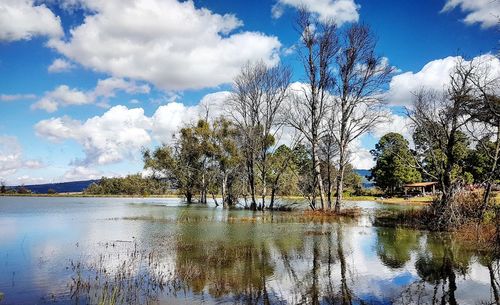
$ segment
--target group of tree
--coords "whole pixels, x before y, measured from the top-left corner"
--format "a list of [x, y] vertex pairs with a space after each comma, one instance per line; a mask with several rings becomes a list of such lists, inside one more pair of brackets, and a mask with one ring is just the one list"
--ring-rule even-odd
[[100, 179], [98, 183], [92, 183], [89, 187], [84, 190], [84, 194], [97, 195], [163, 195], [169, 193], [168, 185], [162, 181], [157, 179], [147, 178], [142, 177], [140, 173], [123, 177], [108, 178], [104, 177]]
[[[222, 205], [234, 204], [238, 198], [244, 198], [252, 210], [273, 208], [275, 195], [279, 192], [298, 192], [309, 200], [311, 209], [340, 209], [347, 178], [351, 170], [351, 143], [371, 130], [384, 118], [383, 102], [381, 93], [393, 71], [383, 58], [375, 53], [376, 41], [368, 26], [361, 24], [355, 24], [344, 29], [338, 29], [334, 21], [320, 22], [305, 8], [299, 11], [296, 24], [300, 39], [297, 52], [303, 65], [305, 78], [300, 85], [289, 85], [292, 75], [290, 69], [281, 65], [270, 67], [261, 62], [246, 64], [234, 80], [232, 93], [227, 102], [227, 113], [223, 117], [212, 120], [200, 120], [196, 126], [183, 127], [174, 142], [144, 153], [145, 168], [152, 170], [154, 177], [163, 177], [184, 193], [187, 201], [192, 201], [198, 189], [201, 202], [206, 202], [208, 195], [222, 194]], [[277, 147], [284, 129], [293, 134], [287, 146]]]
[[[221, 204], [225, 207], [234, 206], [242, 200], [245, 206], [251, 209], [274, 209], [277, 196], [307, 195], [311, 193], [312, 183], [310, 177], [313, 162], [305, 145], [298, 144], [291, 148], [284, 144], [272, 149], [266, 149], [265, 153], [260, 150], [260, 156], [253, 159], [254, 164], [253, 173], [248, 168], [252, 159], [247, 158], [253, 152], [248, 145], [248, 134], [244, 133], [237, 124], [224, 118], [219, 118], [210, 123], [201, 118], [196, 124], [188, 125], [182, 128], [175, 139], [169, 144], [165, 144], [153, 150], [145, 150], [143, 155], [146, 169], [151, 172], [151, 179], [166, 181], [174, 189], [184, 196], [187, 202], [191, 203], [196, 200], [201, 203], [207, 203], [209, 197], [217, 205]], [[359, 190], [361, 186], [361, 178], [350, 165], [346, 171], [346, 185], [353, 191]], [[270, 147], [274, 146], [275, 140], [273, 135], [267, 134], [266, 145]], [[328, 173], [323, 171], [322, 176]], [[335, 172], [329, 173], [332, 177]]]
[[372, 171], [372, 177], [378, 186], [387, 191], [394, 191], [400, 188], [402, 184], [424, 180], [438, 182], [440, 195], [433, 205], [437, 226], [445, 228], [460, 222], [460, 217], [456, 210], [457, 196], [462, 196], [466, 185], [483, 186], [484, 194], [479, 210], [479, 218], [483, 217], [485, 212], [491, 205], [492, 198], [491, 194], [493, 185], [500, 181], [500, 169], [498, 165], [500, 157], [500, 99], [498, 95], [500, 84], [500, 78], [491, 68], [490, 59], [470, 60], [459, 59], [450, 73], [448, 85], [441, 91], [424, 88], [415, 93], [412, 106], [407, 109], [407, 114], [411, 122], [413, 132], [412, 137], [414, 147], [410, 150], [408, 143], [401, 135], [393, 133], [385, 135], [372, 151], [376, 164]]
[[[371, 175], [369, 178], [374, 181], [376, 187], [386, 194], [393, 195], [401, 194], [403, 191], [403, 185], [410, 183], [425, 181], [435, 181], [436, 172], [432, 163], [433, 159], [428, 156], [419, 156], [423, 159], [424, 169], [418, 166], [418, 155], [415, 150], [411, 149], [408, 141], [400, 133], [390, 132], [382, 137], [371, 152], [376, 162], [375, 166], [371, 170]], [[475, 146], [471, 136], [461, 132], [459, 135], [460, 139], [456, 144], [455, 150], [458, 163], [454, 167], [454, 177], [466, 185], [482, 185], [489, 180], [491, 173], [491, 163], [495, 161], [494, 155], [497, 142], [487, 138], [481, 138]], [[499, 182], [500, 176], [499, 168], [496, 168], [497, 173], [493, 173], [493, 180], [490, 182]], [[414, 134], [414, 141], [418, 141], [419, 133]]]

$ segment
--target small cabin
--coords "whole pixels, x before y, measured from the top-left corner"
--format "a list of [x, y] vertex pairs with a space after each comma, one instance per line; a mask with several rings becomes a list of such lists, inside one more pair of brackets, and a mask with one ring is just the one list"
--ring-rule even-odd
[[403, 185], [403, 187], [405, 195], [408, 195], [408, 193], [413, 194], [420, 194], [424, 196], [428, 194], [430, 194], [434, 195], [436, 192], [436, 188], [437, 182], [419, 182], [415, 183], [411, 183]]

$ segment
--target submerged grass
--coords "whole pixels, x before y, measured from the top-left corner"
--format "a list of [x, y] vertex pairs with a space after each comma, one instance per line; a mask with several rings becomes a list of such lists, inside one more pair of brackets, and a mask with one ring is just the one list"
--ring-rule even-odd
[[330, 209], [320, 210], [322, 209], [304, 211], [303, 214], [304, 217], [308, 217], [313, 219], [316, 218], [329, 218], [350, 217], [352, 218], [360, 216], [362, 212], [362, 209], [358, 207], [354, 207], [356, 208], [349, 208], [343, 209], [339, 212], [335, 212], [335, 211]]
[[[167, 270], [160, 262], [158, 254], [154, 251], [138, 250], [136, 242], [132, 250], [120, 251], [113, 254], [109, 253], [99, 255], [97, 260], [91, 262], [70, 260], [67, 269], [71, 270], [72, 274], [70, 283], [68, 285], [70, 292], [70, 297], [76, 304], [107, 305], [144, 304], [150, 304], [158, 299], [159, 293], [163, 291], [168, 283], [168, 274], [163, 270]], [[113, 267], [113, 262], [117, 263]]]

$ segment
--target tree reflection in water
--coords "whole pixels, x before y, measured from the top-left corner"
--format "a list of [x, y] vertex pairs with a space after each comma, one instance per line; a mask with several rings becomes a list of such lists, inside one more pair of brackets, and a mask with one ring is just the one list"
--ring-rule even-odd
[[344, 228], [342, 224], [326, 224], [315, 226], [314, 230], [308, 231], [293, 230], [265, 238], [257, 228], [263, 224], [248, 223], [243, 225], [244, 235], [230, 227], [223, 233], [224, 239], [214, 238], [211, 231], [190, 225], [185, 227], [178, 236], [176, 252], [176, 275], [183, 288], [199, 295], [207, 293], [213, 298], [245, 304], [369, 304], [355, 296], [350, 286], [354, 281], [349, 275], [355, 273], [346, 258], [344, 235]]
[[[498, 287], [499, 264], [498, 256], [493, 255], [476, 254], [464, 248], [447, 234], [440, 235], [434, 234], [429, 234], [415, 238], [408, 236], [408, 231], [396, 229], [387, 235], [380, 229], [377, 252], [382, 262], [392, 268], [402, 268], [410, 259], [412, 251], [416, 254], [415, 268], [420, 279], [408, 285], [394, 301], [395, 304], [446, 304], [455, 305], [459, 303], [456, 298], [457, 286], [457, 278], [467, 279], [471, 265], [476, 259], [489, 270], [492, 295], [490, 300], [481, 300], [480, 304], [499, 304]], [[396, 240], [402, 241], [400, 247], [395, 250]]]
[[[474, 296], [474, 302], [480, 304], [499, 304], [499, 257], [493, 253], [483, 254], [468, 251], [448, 235], [400, 229], [374, 228], [363, 231], [342, 221], [334, 223], [281, 223], [279, 218], [255, 221], [244, 219], [234, 219], [228, 214], [224, 222], [214, 222], [209, 218], [196, 219], [184, 215], [182, 221], [177, 224], [175, 233], [164, 251], [154, 250], [149, 254], [135, 251], [130, 252], [136, 263], [126, 268], [127, 280], [118, 283], [136, 283], [137, 279], [149, 285], [138, 286], [136, 296], [148, 292], [143, 299], [148, 304], [171, 300], [182, 296], [192, 299], [219, 303], [242, 304], [336, 304], [346, 305], [361, 304], [459, 304], [467, 292], [460, 283], [481, 265], [488, 276], [479, 282], [490, 282], [491, 295]], [[394, 284], [391, 277], [410, 273], [409, 279], [412, 283]], [[357, 263], [364, 262], [373, 250], [376, 255], [376, 261], [369, 261], [368, 270], [364, 270]], [[106, 273], [106, 280], [116, 280], [116, 274]], [[374, 241], [373, 248], [362, 248], [367, 241]], [[355, 236], [368, 233], [367, 238], [356, 241]], [[157, 279], [161, 279], [161, 289], [157, 289]], [[458, 286], [463, 294], [457, 297]], [[105, 295], [114, 295], [114, 289], [107, 289], [112, 292]], [[97, 270], [111, 270], [98, 266]]]

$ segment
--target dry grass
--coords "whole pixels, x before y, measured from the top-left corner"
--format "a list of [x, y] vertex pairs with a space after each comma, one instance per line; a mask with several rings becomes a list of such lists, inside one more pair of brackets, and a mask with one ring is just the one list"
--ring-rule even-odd
[[454, 238], [462, 242], [470, 248], [476, 249], [480, 251], [490, 251], [495, 250], [495, 246], [497, 245], [497, 229], [493, 223], [484, 224], [479, 224], [476, 222], [470, 222], [461, 226], [452, 232]]
[[344, 200], [349, 201], [374, 201], [382, 203], [391, 204], [400, 204], [423, 205], [427, 205], [433, 202], [433, 196], [416, 197], [412, 197], [407, 199], [400, 197], [385, 198], [383, 199], [379, 196], [351, 196], [347, 197], [344, 197]]

